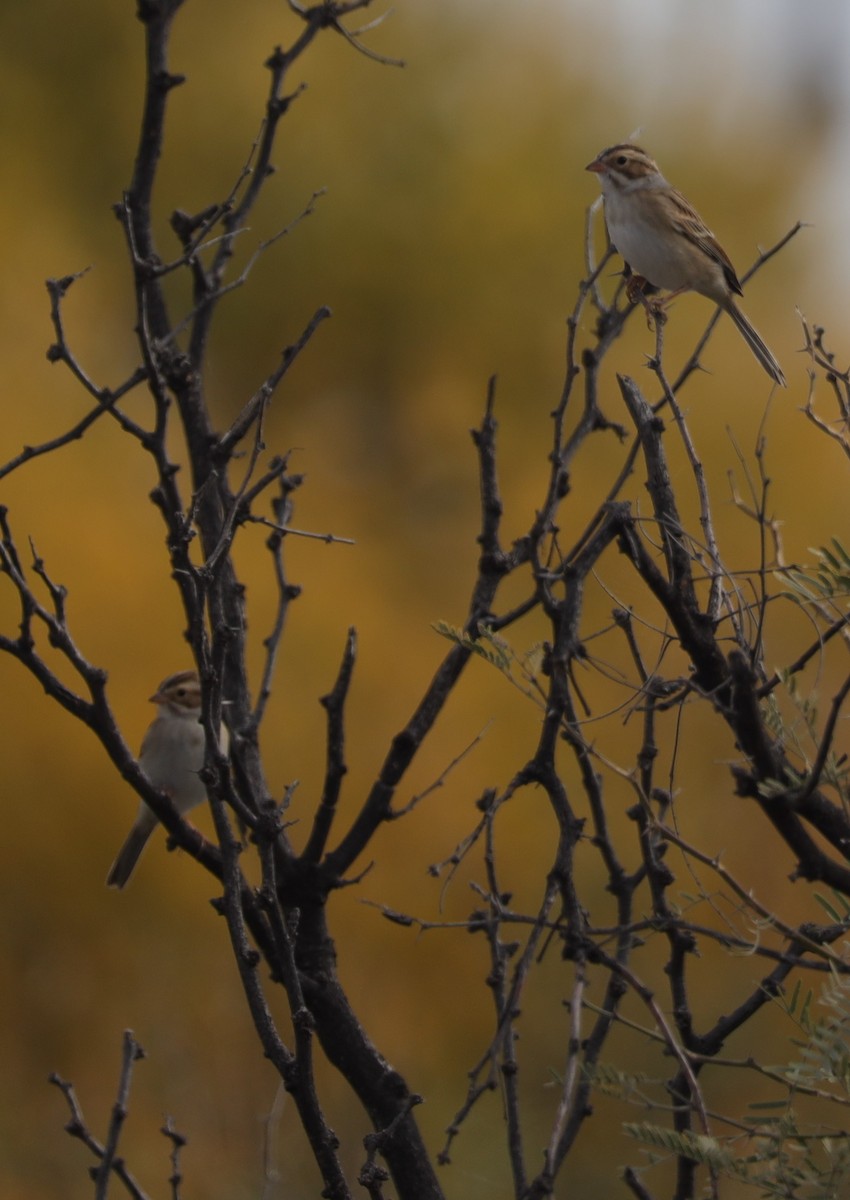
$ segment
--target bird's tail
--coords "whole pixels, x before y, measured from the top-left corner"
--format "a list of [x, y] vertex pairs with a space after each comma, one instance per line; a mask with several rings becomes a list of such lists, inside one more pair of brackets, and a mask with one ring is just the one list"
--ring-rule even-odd
[[106, 881], [107, 886], [121, 889], [126, 885], [155, 826], [155, 822], [145, 824], [135, 823], [126, 840], [118, 854], [111, 868]]
[[770, 377], [780, 386], [786, 387], [786, 380], [778, 362], [757, 331], [736, 304], [731, 299], [725, 307], [754, 354]]

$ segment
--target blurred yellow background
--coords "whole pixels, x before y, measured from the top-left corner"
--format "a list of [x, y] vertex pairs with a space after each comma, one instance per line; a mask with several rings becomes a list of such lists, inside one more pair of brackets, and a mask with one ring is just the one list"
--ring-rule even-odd
[[[293, 524], [356, 539], [355, 547], [288, 539], [288, 577], [304, 589], [292, 610], [263, 742], [274, 791], [299, 780], [290, 815], [308, 829], [324, 768], [322, 695], [330, 689], [350, 624], [359, 630], [359, 657], [348, 713], [348, 773], [338, 833], [352, 815], [446, 648], [431, 622], [462, 624], [476, 560], [477, 480], [469, 429], [481, 420], [488, 376], [497, 372], [505, 542], [525, 531], [544, 492], [550, 419], [562, 382], [566, 318], [583, 274], [584, 213], [598, 186], [582, 169], [600, 148], [640, 130], [639, 138], [717, 232], [740, 272], [799, 218], [812, 224], [747, 289], [745, 309], [783, 364], [790, 389], [774, 398], [766, 426], [772, 509], [783, 521], [787, 560], [848, 531], [842, 458], [800, 415], [808, 387], [797, 308], [828, 328], [841, 364], [847, 357], [848, 10], [840, 0], [821, 0], [817, 21], [795, 0], [697, 2], [402, 0], [367, 44], [408, 63], [404, 70], [375, 65], [331, 33], [319, 39], [289, 81], [308, 84], [281, 125], [274, 176], [241, 244], [242, 262], [325, 187], [314, 214], [261, 258], [246, 286], [224, 302], [215, 325], [208, 386], [218, 426], [229, 423], [321, 303], [334, 311], [287, 379], [267, 420], [267, 446], [306, 474]], [[55, 708], [13, 660], [0, 658], [3, 796], [0, 1069], [0, 1193], [9, 1200], [89, 1196], [85, 1153], [62, 1132], [67, 1112], [46, 1078], [52, 1069], [72, 1080], [95, 1131], [104, 1132], [117, 1078], [121, 1029], [132, 1028], [150, 1056], [137, 1070], [122, 1152], [147, 1188], [164, 1193], [168, 1151], [157, 1130], [166, 1111], [190, 1141], [183, 1160], [191, 1194], [218, 1200], [261, 1195], [263, 1128], [277, 1085], [250, 1029], [208, 880], [155, 839], [126, 895], [106, 892], [102, 881], [137, 804], [88, 733]], [[61, 431], [89, 408], [66, 369], [51, 364], [46, 278], [92, 268], [65, 300], [71, 346], [96, 382], [115, 385], [136, 367], [130, 273], [112, 206], [129, 180], [142, 91], [142, 30], [130, 4], [43, 2], [0, 9], [3, 265], [0, 298], [5, 393], [0, 460]], [[418, 1111], [430, 1145], [437, 1150], [490, 1030], [484, 942], [455, 931], [417, 935], [386, 923], [366, 899], [432, 919], [462, 919], [475, 904], [468, 879], [484, 879], [475, 861], [447, 888], [427, 873], [473, 825], [482, 788], [501, 788], [534, 750], [538, 712], [482, 663], [470, 668], [398, 799], [423, 790], [484, 729], [484, 739], [432, 797], [376, 838], [374, 870], [331, 903], [342, 977], [378, 1045], [428, 1103]], [[53, 578], [69, 587], [68, 613], [80, 649], [110, 672], [110, 697], [133, 746], [152, 715], [144, 698], [187, 659], [177, 592], [169, 578], [150, 462], [106, 420], [82, 441], [17, 473], [0, 484], [21, 547], [31, 535]], [[259, 127], [270, 50], [293, 39], [299, 24], [281, 3], [194, 1], [176, 19], [170, 66], [188, 79], [171, 97], [171, 120], [157, 196], [161, 252], [175, 252], [166, 221], [176, 206], [192, 212], [229, 192]], [[732, 437], [751, 463], [769, 388], [730, 322], [722, 321], [683, 402], [708, 475], [720, 540], [732, 567], [757, 566], [756, 530], [731, 505], [727, 472], [741, 473]], [[719, 853], [790, 920], [819, 915], [809, 895], [785, 883], [792, 863], [757, 816], [729, 794], [734, 746], [714, 722], [691, 755], [679, 822], [709, 853]], [[551, 1073], [563, 1066], [567, 977], [553, 952], [527, 1001], [523, 1030], [531, 1164], [537, 1164], [552, 1109]], [[475, 1115], [441, 1178], [450, 1197], [501, 1199], [509, 1195], [495, 1095]], [[542, 795], [524, 792], [503, 819], [505, 886], [531, 910], [554, 832]], [[609, 437], [577, 464], [564, 539], [569, 544], [613, 478], [622, 452]], [[237, 557], [249, 590], [254, 668], [276, 601], [261, 531], [244, 533]], [[599, 1184], [595, 1131], [607, 1138], [604, 1170], [636, 1153], [617, 1130], [630, 1113], [602, 1102], [570, 1175], [575, 1195]], [[319, 1194], [293, 1112], [285, 1106], [279, 1130], [280, 1197]], [[362, 1162], [363, 1121], [334, 1075], [322, 1072], [324, 1093], [349, 1166]], [[671, 377], [711, 313], [701, 298], [678, 300], [665, 337]], [[705, 969], [703, 1021], [710, 1020], [764, 972], [750, 959], [735, 980]], [[654, 339], [635, 319], [611, 360], [652, 390], [644, 364]], [[810, 634], [793, 620], [771, 654], [784, 663]], [[9, 587], [0, 582], [0, 633], [14, 635], [18, 613]], [[613, 420], [627, 420], [611, 376], [602, 407]], [[520, 653], [545, 634], [538, 620], [516, 634]], [[693, 512], [691, 478], [680, 456], [675, 479]], [[598, 626], [613, 603], [600, 587], [590, 606]], [[141, 392], [126, 407], [144, 423], [151, 407]], [[629, 791], [610, 787], [612, 812], [633, 802]], [[622, 1064], [640, 1061], [625, 1038], [615, 1046]], [[626, 586], [627, 571], [613, 561], [608, 586]], [[629, 491], [647, 509], [639, 471]]]

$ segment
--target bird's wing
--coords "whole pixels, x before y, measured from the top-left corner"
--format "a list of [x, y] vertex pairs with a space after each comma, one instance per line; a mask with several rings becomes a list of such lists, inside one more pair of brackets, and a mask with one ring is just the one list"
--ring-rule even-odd
[[733, 292], [742, 295], [743, 291], [731, 260], [696, 211], [682, 194], [673, 188], [671, 195], [675, 211], [674, 221], [678, 230], [707, 255], [719, 264], [724, 273], [727, 283]]

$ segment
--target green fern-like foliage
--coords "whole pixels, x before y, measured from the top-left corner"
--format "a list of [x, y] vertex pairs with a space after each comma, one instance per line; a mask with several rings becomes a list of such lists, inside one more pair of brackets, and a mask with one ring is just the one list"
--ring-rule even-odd
[[790, 589], [785, 594], [803, 604], [826, 601], [847, 603], [850, 599], [850, 554], [836, 538], [832, 538], [831, 548], [823, 547], [812, 549], [818, 565], [813, 571], [805, 571], [794, 568], [782, 572], [782, 578]]
[[[776, 795], [788, 796], [789, 789], [805, 786], [808, 773], [818, 755], [822, 734], [816, 691], [803, 691], [797, 670], [777, 669], [781, 687], [795, 714], [789, 717], [787, 707], [781, 705], [777, 690], [772, 689], [763, 701], [762, 710], [768, 730], [798, 762], [797, 771], [788, 768], [784, 779], [762, 781], [759, 792], [766, 798]], [[785, 585], [784, 595], [813, 615], [817, 625], [824, 628], [828, 622], [850, 622], [850, 554], [836, 537], [829, 545], [812, 550], [816, 564], [810, 569], [786, 569], [779, 573]], [[850, 773], [845, 753], [830, 751], [819, 768], [819, 785], [834, 788], [843, 804], [850, 804]]]
[[[679, 1133], [650, 1122], [626, 1123], [623, 1130], [647, 1149], [650, 1164], [672, 1156], [682, 1156], [711, 1170], [715, 1176], [729, 1178], [752, 1188], [756, 1195], [773, 1200], [846, 1200], [850, 1195], [850, 1135], [847, 1114], [850, 1109], [850, 979], [834, 971], [818, 998], [798, 985], [781, 1003], [800, 1033], [793, 1040], [798, 1055], [784, 1067], [769, 1072], [774, 1079], [784, 1080], [786, 1092], [778, 1101], [753, 1106], [745, 1118], [750, 1133], [722, 1139], [694, 1133]], [[802, 1106], [809, 1097], [835, 1106], [839, 1114], [834, 1128], [809, 1123], [801, 1115]], [[827, 907], [841, 917], [832, 903]]]
[[747, 1173], [742, 1163], [717, 1138], [691, 1133], [679, 1133], [671, 1129], [648, 1122], [624, 1123], [624, 1131], [649, 1149], [652, 1160], [658, 1161], [670, 1155], [681, 1156], [703, 1165], [713, 1167], [717, 1173], [740, 1178], [748, 1181]]
[[789, 1064], [786, 1073], [790, 1083], [827, 1089], [850, 1104], [850, 980], [833, 972], [822, 990], [820, 1005], [830, 1010], [827, 1016], [813, 1017], [811, 1005], [801, 1011], [800, 1026], [807, 1036], [798, 1042], [801, 1053], [800, 1060]]
[[463, 630], [439, 620], [432, 626], [438, 634], [470, 651], [497, 669], [509, 683], [540, 707], [545, 707], [545, 693], [539, 678], [542, 663], [543, 647], [536, 645], [521, 655], [514, 651], [509, 642], [484, 625], [480, 627], [477, 636], [473, 638]]
[[625, 1102], [650, 1104], [650, 1091], [660, 1086], [660, 1081], [644, 1073], [626, 1072], [611, 1064], [597, 1063], [592, 1068], [585, 1068], [585, 1076], [590, 1079], [595, 1090], [605, 1095]]

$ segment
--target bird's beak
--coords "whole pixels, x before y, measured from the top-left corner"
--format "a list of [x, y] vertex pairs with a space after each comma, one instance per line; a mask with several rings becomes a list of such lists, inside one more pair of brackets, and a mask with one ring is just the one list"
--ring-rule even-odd
[[166, 699], [164, 695], [160, 690], [155, 693], [149, 698], [149, 702], [157, 704], [165, 703]]
[[604, 168], [601, 162], [597, 159], [588, 164], [585, 169], [590, 172], [598, 174], [603, 174]]

